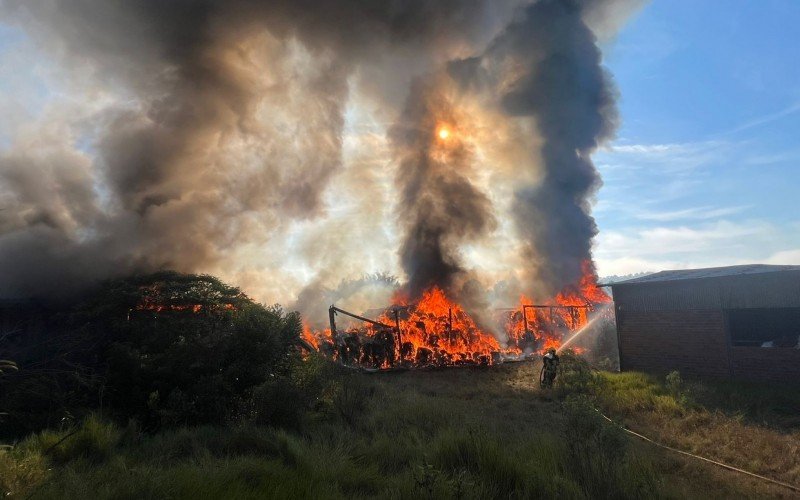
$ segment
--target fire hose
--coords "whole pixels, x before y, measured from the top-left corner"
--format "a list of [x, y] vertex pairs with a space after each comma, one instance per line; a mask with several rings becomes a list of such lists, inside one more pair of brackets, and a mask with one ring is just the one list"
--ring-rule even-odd
[[596, 407], [595, 410], [607, 421], [619, 427], [624, 431], [642, 440], [650, 443], [656, 446], [679, 454], [701, 460], [731, 471], [743, 474], [790, 489], [796, 492], [800, 492], [800, 486], [793, 485], [748, 471], [717, 461], [688, 452], [665, 445], [632, 430], [618, 424], [600, 411]]

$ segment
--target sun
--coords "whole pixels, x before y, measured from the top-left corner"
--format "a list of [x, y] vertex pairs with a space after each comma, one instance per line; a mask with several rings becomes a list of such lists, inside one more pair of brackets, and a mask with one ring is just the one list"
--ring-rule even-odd
[[441, 140], [445, 140], [450, 136], [450, 132], [447, 128], [443, 127], [441, 128], [440, 128], [438, 132], [438, 136]]

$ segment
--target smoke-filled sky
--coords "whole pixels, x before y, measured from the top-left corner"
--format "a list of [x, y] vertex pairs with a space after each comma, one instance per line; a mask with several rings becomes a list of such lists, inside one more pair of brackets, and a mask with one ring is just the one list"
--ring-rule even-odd
[[[397, 284], [394, 275], [409, 295], [437, 283], [470, 306], [513, 301], [521, 292], [545, 297], [578, 280], [582, 263], [594, 250], [600, 275], [658, 270], [660, 267], [732, 263], [740, 260], [786, 260], [800, 245], [786, 230], [779, 243], [765, 241], [798, 221], [777, 206], [787, 199], [787, 183], [777, 182], [797, 153], [749, 138], [796, 119], [797, 87], [777, 91], [773, 78], [791, 78], [790, 69], [778, 69], [781, 57], [759, 57], [789, 33], [790, 18], [799, 19], [789, 1], [740, 15], [687, 3], [649, 5], [633, 0], [254, 1], [0, 0], [0, 296], [44, 294], [58, 288], [69, 294], [75, 284], [158, 267], [217, 274], [262, 301], [295, 305], [311, 315], [332, 302], [362, 310], [387, 304]], [[766, 67], [762, 72], [744, 63], [732, 69], [733, 54], [712, 33], [738, 43], [737, 56]], [[779, 196], [753, 197], [753, 169]], [[773, 41], [748, 28], [786, 22], [787, 32], [770, 27]], [[759, 102], [739, 103], [740, 87], [765, 98]]]

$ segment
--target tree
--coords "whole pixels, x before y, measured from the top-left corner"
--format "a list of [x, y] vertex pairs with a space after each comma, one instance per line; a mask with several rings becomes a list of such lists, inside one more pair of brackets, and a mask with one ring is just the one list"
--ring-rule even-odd
[[121, 419], [138, 418], [149, 428], [173, 424], [222, 423], [243, 398], [248, 398], [255, 388], [279, 372], [301, 331], [299, 314], [285, 312], [278, 306], [266, 307], [253, 301], [238, 289], [211, 276], [162, 272], [105, 282], [83, 301], [59, 316], [60, 327], [51, 333], [47, 347], [27, 363], [36, 367], [25, 382], [10, 388], [13, 400], [32, 416], [38, 427], [58, 420], [57, 412], [69, 411], [74, 414], [100, 408]]

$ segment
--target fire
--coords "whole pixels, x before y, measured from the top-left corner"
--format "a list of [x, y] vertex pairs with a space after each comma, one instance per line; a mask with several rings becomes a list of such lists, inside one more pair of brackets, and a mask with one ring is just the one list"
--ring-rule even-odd
[[584, 262], [582, 276], [579, 284], [563, 290], [551, 299], [538, 302], [522, 295], [518, 308], [509, 317], [506, 326], [510, 345], [514, 345], [524, 350], [529, 349], [538, 352], [544, 351], [552, 347], [558, 350], [568, 333], [579, 330], [588, 323], [589, 315], [597, 306], [611, 301], [610, 297], [597, 286], [596, 279], [589, 262]]
[[140, 311], [150, 311], [158, 313], [169, 312], [188, 312], [197, 314], [203, 311], [218, 312], [235, 310], [236, 308], [233, 304], [227, 303], [210, 305], [196, 304], [181, 304], [159, 303], [144, 299], [133, 309]]
[[[414, 306], [407, 306], [401, 319], [401, 313], [398, 309], [396, 321], [400, 323], [400, 360], [421, 364], [455, 365], [476, 363], [481, 364], [491, 364], [492, 352], [499, 352], [499, 344], [492, 335], [482, 330], [468, 313], [458, 304], [448, 299], [445, 293], [441, 288], [434, 286], [425, 292], [420, 300]], [[389, 324], [393, 320], [385, 312], [379, 321]]]
[[[610, 298], [598, 288], [591, 267], [587, 265], [579, 285], [564, 290], [551, 299], [538, 303], [523, 296], [517, 308], [505, 311], [505, 319], [496, 325], [481, 325], [459, 304], [450, 299], [440, 287], [434, 286], [424, 292], [418, 301], [412, 302], [401, 291], [394, 295], [394, 306], [387, 309], [375, 320], [365, 321], [344, 331], [337, 329], [314, 330], [304, 324], [302, 338], [314, 348], [345, 364], [384, 369], [399, 367], [487, 365], [505, 358], [518, 358], [543, 352], [551, 347], [558, 348], [567, 337], [587, 324], [590, 312], [599, 304], [609, 302]], [[333, 307], [331, 313], [332, 322], [337, 311], [361, 320], [367, 319]], [[507, 337], [507, 342], [501, 345], [497, 338]], [[493, 334], [486, 328], [496, 327]]]
[[162, 284], [156, 283], [151, 285], [138, 287], [141, 295], [138, 303], [130, 311], [144, 311], [156, 313], [189, 313], [198, 314], [202, 313], [217, 314], [237, 310], [236, 300], [244, 295], [228, 297], [230, 301], [209, 297], [185, 295], [172, 293], [164, 290]]
[[444, 140], [445, 140], [450, 136], [450, 132], [448, 128], [442, 126], [439, 130], [437, 136], [438, 134], [439, 139]]
[[303, 329], [302, 328], [301, 338], [307, 342], [312, 347], [317, 350], [321, 349], [320, 348], [320, 344], [317, 338], [313, 333], [310, 326], [304, 321], [302, 325]]

